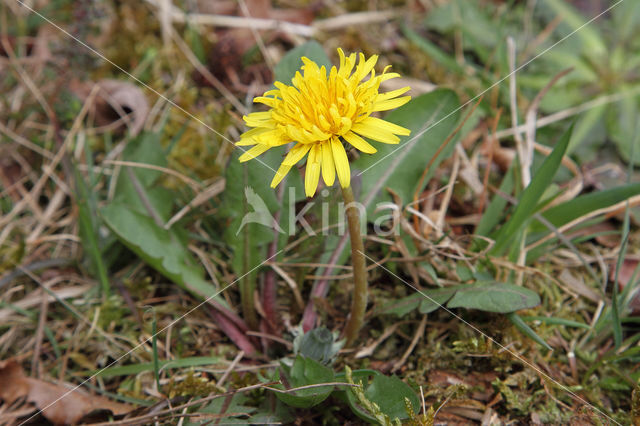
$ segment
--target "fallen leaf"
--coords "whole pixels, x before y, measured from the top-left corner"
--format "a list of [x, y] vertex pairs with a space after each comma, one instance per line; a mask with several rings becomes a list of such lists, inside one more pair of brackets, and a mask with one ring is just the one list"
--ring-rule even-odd
[[117, 80], [106, 79], [96, 83], [89, 83], [73, 81], [69, 84], [71, 89], [84, 103], [92, 91], [94, 84], [98, 86], [99, 90], [90, 107], [90, 112], [98, 126], [107, 126], [123, 118], [132, 136], [138, 135], [143, 128], [149, 112], [149, 105], [143, 91], [133, 83]]
[[[621, 291], [634, 277], [634, 273], [640, 262], [637, 258], [627, 257], [622, 262], [620, 270], [618, 274], [618, 282]], [[615, 265], [610, 271], [610, 278], [612, 281], [615, 280]]]
[[25, 376], [23, 369], [16, 359], [10, 359], [0, 362], [0, 398], [8, 405], [21, 398], [25, 398], [28, 402], [33, 403], [38, 410], [42, 410], [42, 414], [50, 421], [55, 424], [74, 424], [90, 413], [97, 410], [109, 410], [115, 415], [126, 414], [133, 408], [125, 404], [117, 403], [103, 397], [90, 395], [71, 384], [57, 384]]

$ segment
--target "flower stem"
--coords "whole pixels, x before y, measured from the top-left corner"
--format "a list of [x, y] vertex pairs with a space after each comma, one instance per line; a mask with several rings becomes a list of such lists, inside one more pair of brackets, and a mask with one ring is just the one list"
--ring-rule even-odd
[[[251, 260], [250, 239], [249, 227], [247, 226], [242, 230], [243, 234], [243, 273], [244, 275], [240, 283], [240, 296], [243, 315], [246, 322], [250, 329], [257, 330], [257, 319], [253, 295], [255, 287], [253, 274], [249, 273]], [[246, 165], [243, 169], [243, 176], [245, 188], [248, 184], [248, 171]], [[246, 198], [243, 203], [243, 214], [247, 215], [248, 209]]]
[[354, 343], [363, 324], [366, 309], [368, 294], [368, 290], [366, 264], [364, 253], [364, 248], [360, 228], [359, 210], [355, 203], [354, 196], [351, 187], [342, 188], [343, 197], [345, 204], [348, 227], [350, 235], [353, 273], [354, 277], [354, 289], [350, 315], [347, 321], [344, 331], [348, 346]]

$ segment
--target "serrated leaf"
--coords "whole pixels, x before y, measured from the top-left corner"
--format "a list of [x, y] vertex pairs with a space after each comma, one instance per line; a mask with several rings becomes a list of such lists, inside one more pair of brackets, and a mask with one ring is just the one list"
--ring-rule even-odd
[[[132, 209], [127, 205], [121, 203], [113, 202], [101, 210], [101, 215], [105, 223], [121, 242], [152, 267], [169, 279], [201, 298], [209, 298], [218, 292], [217, 288], [203, 279], [204, 270], [192, 257], [188, 250], [179, 226], [175, 225], [169, 230], [160, 227], [149, 217]], [[227, 307], [226, 301], [217, 296], [212, 299]]]
[[513, 312], [522, 309], [531, 308], [540, 304], [540, 298], [538, 294], [526, 288], [510, 284], [491, 281], [485, 281], [469, 285], [461, 286], [447, 304], [447, 308], [463, 308], [483, 310], [488, 312], [503, 313]]

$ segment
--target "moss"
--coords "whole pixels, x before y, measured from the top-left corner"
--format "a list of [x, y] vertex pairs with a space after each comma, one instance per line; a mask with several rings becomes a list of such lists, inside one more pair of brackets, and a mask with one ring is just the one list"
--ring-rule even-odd
[[189, 372], [184, 380], [177, 382], [172, 378], [168, 384], [163, 387], [163, 393], [167, 395], [171, 398], [178, 396], [192, 397], [197, 396], [201, 397], [219, 393], [225, 390], [221, 389], [213, 382], [204, 377], [199, 376], [195, 376], [193, 372]]

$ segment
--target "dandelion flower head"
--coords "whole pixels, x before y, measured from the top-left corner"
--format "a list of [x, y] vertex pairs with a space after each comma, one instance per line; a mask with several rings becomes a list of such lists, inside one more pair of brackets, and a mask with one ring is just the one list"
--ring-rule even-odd
[[340, 68], [333, 66], [327, 75], [327, 69], [304, 57], [301, 72], [297, 71], [289, 86], [276, 80], [275, 87], [253, 101], [267, 105], [270, 109], [264, 112], [253, 112], [243, 117], [247, 126], [252, 128], [241, 135], [238, 146], [253, 146], [239, 157], [241, 162], [253, 159], [272, 148], [294, 143], [282, 162], [271, 183], [271, 187], [277, 186], [293, 166], [306, 156], [305, 189], [306, 195], [310, 197], [315, 194], [321, 173], [326, 186], [333, 186], [337, 174], [341, 186], [347, 188], [350, 184], [350, 169], [345, 147], [347, 143], [363, 153], [372, 154], [378, 151], [362, 137], [382, 143], [397, 144], [400, 140], [399, 136], [410, 135], [410, 130], [373, 116], [372, 113], [396, 108], [410, 101], [410, 96], [401, 96], [411, 88], [407, 87], [379, 94], [379, 87], [382, 82], [399, 76], [399, 74], [387, 72], [390, 66], [386, 67], [381, 74], [376, 74], [374, 67], [378, 58], [377, 54], [365, 60], [364, 54], [360, 53], [357, 61], [355, 52], [347, 57], [339, 48]]

